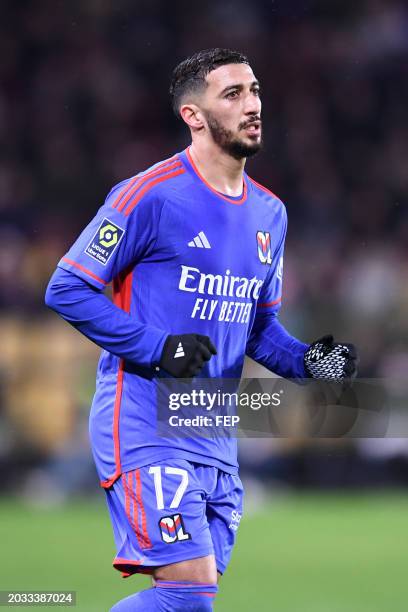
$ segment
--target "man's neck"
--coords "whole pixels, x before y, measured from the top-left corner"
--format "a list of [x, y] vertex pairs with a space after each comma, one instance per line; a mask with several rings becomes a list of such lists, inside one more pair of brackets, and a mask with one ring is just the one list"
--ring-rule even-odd
[[220, 149], [215, 143], [193, 142], [190, 148], [190, 154], [199, 172], [212, 188], [228, 196], [236, 197], [241, 195], [243, 186], [243, 172], [246, 159], [244, 158], [237, 160], [232, 157]]

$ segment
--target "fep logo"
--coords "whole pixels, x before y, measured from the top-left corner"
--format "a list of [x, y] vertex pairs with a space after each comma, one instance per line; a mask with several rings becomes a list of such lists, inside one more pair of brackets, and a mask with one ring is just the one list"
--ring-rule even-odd
[[124, 234], [124, 230], [108, 219], [104, 218], [97, 231], [85, 250], [85, 253], [102, 264], [105, 265], [115, 250]]
[[257, 234], [257, 238], [258, 256], [261, 263], [270, 265], [272, 263], [271, 252], [271, 244], [270, 233], [266, 232], [258, 231]]

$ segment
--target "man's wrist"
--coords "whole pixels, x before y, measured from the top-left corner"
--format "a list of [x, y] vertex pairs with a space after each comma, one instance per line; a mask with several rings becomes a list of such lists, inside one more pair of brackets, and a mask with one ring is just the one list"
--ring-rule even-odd
[[159, 329], [155, 330], [156, 333], [154, 338], [152, 338], [152, 344], [154, 347], [152, 351], [151, 358], [151, 367], [157, 371], [160, 369], [159, 365], [165, 344], [170, 334]]

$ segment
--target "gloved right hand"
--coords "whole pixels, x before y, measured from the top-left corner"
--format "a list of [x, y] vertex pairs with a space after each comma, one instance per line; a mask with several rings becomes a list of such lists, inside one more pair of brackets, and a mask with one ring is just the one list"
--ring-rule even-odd
[[217, 350], [208, 336], [197, 334], [183, 334], [179, 335], [169, 335], [165, 342], [159, 363], [159, 367], [176, 378], [191, 378], [197, 375], [200, 371], [205, 363], [210, 360], [211, 356], [217, 354]]

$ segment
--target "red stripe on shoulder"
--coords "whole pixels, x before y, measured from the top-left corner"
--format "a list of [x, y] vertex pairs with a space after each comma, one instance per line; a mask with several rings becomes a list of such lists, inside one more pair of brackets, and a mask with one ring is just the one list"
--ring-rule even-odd
[[64, 261], [80, 270], [86, 274], [99, 282], [104, 285], [107, 285], [108, 283], [89, 270], [85, 267], [78, 263], [64, 256], [63, 258], [62, 256], [62, 261]]
[[138, 192], [136, 196], [130, 203], [124, 213], [126, 217], [130, 214], [146, 192], [156, 185], [164, 181], [168, 180], [184, 173], [185, 173], [185, 169], [182, 167], [179, 169], [174, 171], [160, 176], [151, 181], [144, 185], [142, 189]]
[[258, 309], [259, 308], [270, 307], [275, 305], [281, 302], [282, 298], [283, 297], [279, 297], [279, 298], [275, 300], [270, 302], [257, 304]]
[[171, 164], [153, 171], [142, 177], [137, 182], [127, 193], [117, 208], [119, 212], [123, 211], [127, 204], [145, 183], [149, 182], [154, 177], [163, 175], [175, 169], [183, 167], [181, 161], [176, 161]]
[[248, 176], [249, 180], [259, 188], [262, 190], [280, 201], [280, 198], [270, 190], [256, 181], [252, 178]]
[[156, 172], [160, 169], [165, 167], [169, 165], [177, 159], [179, 158], [175, 154], [174, 156], [162, 162], [155, 167], [141, 175], [139, 174], [132, 178], [122, 189], [112, 205], [113, 208], [117, 208], [122, 199], [135, 185], [138, 181], [146, 177], [154, 172]]

